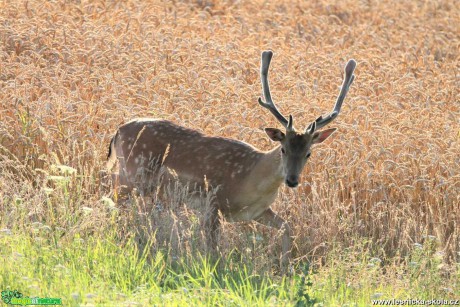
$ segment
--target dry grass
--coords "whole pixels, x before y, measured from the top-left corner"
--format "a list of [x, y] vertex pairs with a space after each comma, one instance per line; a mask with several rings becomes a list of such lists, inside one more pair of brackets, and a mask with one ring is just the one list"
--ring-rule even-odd
[[[274, 208], [290, 221], [296, 238], [294, 256], [325, 256], [333, 243], [345, 247], [353, 246], [355, 240], [369, 239], [369, 249], [379, 257], [405, 256], [415, 242], [423, 242], [427, 236], [435, 236], [446, 261], [459, 261], [460, 243], [460, 105], [459, 80], [460, 14], [457, 1], [303, 1], [272, 4], [262, 1], [177, 1], [173, 4], [156, 1], [30, 1], [0, 1], [0, 145], [0, 194], [2, 227], [15, 227], [15, 205], [18, 201], [29, 209], [28, 222], [39, 221], [76, 232], [86, 229], [95, 232], [111, 215], [94, 210], [90, 220], [83, 218], [81, 207], [100, 209], [99, 171], [103, 169], [110, 137], [119, 125], [134, 117], [160, 117], [216, 135], [240, 139], [265, 150], [273, 147], [261, 128], [279, 124], [256, 103], [261, 90], [258, 73], [261, 50], [275, 50], [270, 76], [273, 96], [283, 112], [294, 114], [294, 125], [301, 129], [318, 116], [329, 111], [339, 90], [342, 68], [348, 59], [353, 58], [358, 62], [356, 77], [339, 118], [334, 123], [340, 130], [330, 141], [315, 148], [303, 176], [304, 186], [294, 191], [283, 188]], [[51, 216], [46, 209], [50, 204], [43, 187], [51, 184], [46, 177], [57, 173], [52, 165], [68, 165], [78, 170], [68, 191], [72, 197]], [[243, 227], [264, 227], [226, 224], [222, 243], [224, 247], [249, 245], [242, 231]], [[258, 258], [260, 252], [276, 247], [278, 240], [274, 238], [251, 256]], [[73, 219], [63, 219], [64, 213], [72, 213]]]

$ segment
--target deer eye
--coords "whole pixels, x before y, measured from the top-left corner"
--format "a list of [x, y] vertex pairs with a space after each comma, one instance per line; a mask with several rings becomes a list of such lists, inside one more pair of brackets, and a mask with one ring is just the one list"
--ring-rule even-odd
[[306, 154], [306, 158], [309, 158], [311, 156], [311, 152], [309, 152]]
[[286, 149], [282, 148], [281, 149], [282, 154], [285, 154], [285, 150]]

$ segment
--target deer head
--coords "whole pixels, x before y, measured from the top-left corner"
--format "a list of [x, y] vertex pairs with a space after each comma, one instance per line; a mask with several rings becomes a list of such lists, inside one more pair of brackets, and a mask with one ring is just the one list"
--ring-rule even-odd
[[286, 185], [292, 188], [298, 186], [300, 174], [311, 154], [311, 145], [320, 143], [327, 139], [330, 135], [336, 131], [336, 127], [320, 131], [319, 130], [335, 119], [339, 115], [342, 104], [351, 85], [354, 79], [353, 73], [357, 63], [353, 59], [349, 60], [345, 68], [345, 77], [339, 94], [334, 107], [331, 113], [325, 116], [321, 116], [311, 123], [308, 126], [303, 132], [297, 132], [293, 126], [293, 118], [291, 114], [288, 119], [281, 114], [272, 100], [268, 80], [268, 74], [269, 66], [274, 52], [265, 50], [262, 54], [261, 67], [261, 79], [265, 102], [259, 97], [258, 101], [260, 105], [269, 110], [284, 127], [284, 131], [277, 128], [265, 128], [265, 131], [271, 140], [280, 143], [280, 151], [283, 176], [285, 181]]

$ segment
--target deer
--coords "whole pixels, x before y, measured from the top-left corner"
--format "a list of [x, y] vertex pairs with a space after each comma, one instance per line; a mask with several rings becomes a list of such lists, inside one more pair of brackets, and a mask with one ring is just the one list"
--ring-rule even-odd
[[355, 77], [356, 60], [350, 59], [344, 69], [345, 76], [333, 109], [328, 115], [320, 116], [299, 133], [294, 127], [292, 114], [287, 118], [281, 114], [272, 99], [268, 79], [268, 71], [273, 54], [272, 50], [262, 51], [260, 75], [265, 101], [258, 97], [258, 104], [269, 111], [283, 127], [282, 129], [268, 127], [264, 129], [268, 137], [278, 145], [267, 151], [262, 151], [245, 142], [229, 138], [204, 134], [197, 130], [184, 127], [167, 120], [152, 118], [136, 118], [119, 127], [109, 146], [107, 166], [117, 184], [124, 187], [129, 191], [136, 189], [144, 190], [147, 180], [147, 176], [138, 176], [140, 172], [147, 172], [154, 176], [162, 169], [169, 177], [187, 184], [193, 185], [195, 189], [203, 189], [206, 184], [216, 189], [215, 195], [210, 211], [206, 216], [206, 235], [207, 243], [211, 250], [216, 249], [221, 216], [230, 222], [254, 221], [278, 230], [281, 238], [280, 266], [284, 271], [290, 263], [292, 232], [288, 222], [270, 208], [274, 202], [283, 183], [290, 188], [296, 188], [299, 184], [301, 174], [311, 154], [312, 146], [323, 142], [337, 130], [334, 128], [320, 130], [339, 116], [344, 100]]

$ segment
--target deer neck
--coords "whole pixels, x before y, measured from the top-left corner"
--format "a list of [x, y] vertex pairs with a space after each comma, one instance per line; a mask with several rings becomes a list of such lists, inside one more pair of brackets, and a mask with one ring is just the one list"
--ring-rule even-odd
[[270, 169], [278, 180], [283, 178], [282, 155], [281, 157], [281, 146], [278, 146], [273, 149], [267, 152], [266, 155], [266, 159], [268, 163], [270, 163], [271, 167]]
[[260, 162], [257, 168], [258, 170], [258, 174], [261, 178], [259, 188], [262, 191], [266, 193], [272, 192], [276, 192], [283, 181], [283, 170], [281, 158], [281, 147], [279, 146], [269, 151], [264, 153], [264, 156]]

